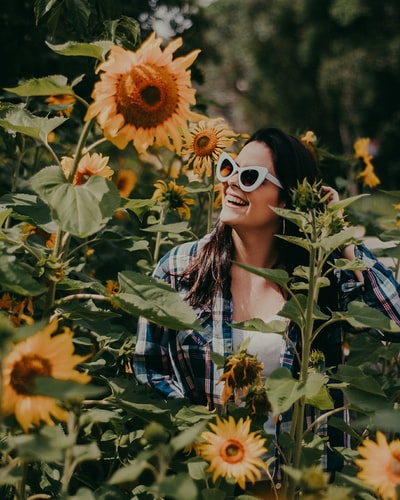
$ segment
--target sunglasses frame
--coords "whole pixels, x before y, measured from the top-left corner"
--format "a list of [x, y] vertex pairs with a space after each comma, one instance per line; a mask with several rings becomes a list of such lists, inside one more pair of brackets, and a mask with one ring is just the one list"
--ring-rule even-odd
[[[267, 167], [257, 166], [253, 166], [239, 167], [232, 157], [226, 152], [222, 152], [217, 163], [216, 170], [216, 176], [220, 182], [226, 182], [233, 176], [238, 172], [238, 179], [239, 185], [242, 191], [247, 192], [251, 192], [258, 188], [264, 181], [266, 179], [281, 189], [283, 189], [283, 187], [279, 180], [274, 176], [270, 174]], [[241, 179], [241, 174], [248, 170], [253, 170], [257, 171], [259, 176], [255, 183], [250, 186], [244, 185]], [[224, 161], [228, 161], [233, 168], [233, 170], [228, 176], [224, 177], [221, 175], [221, 171], [222, 165]]]

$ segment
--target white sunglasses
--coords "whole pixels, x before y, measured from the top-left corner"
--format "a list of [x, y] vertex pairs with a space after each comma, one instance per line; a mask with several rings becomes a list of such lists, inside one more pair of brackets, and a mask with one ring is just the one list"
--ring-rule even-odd
[[223, 152], [220, 156], [216, 168], [216, 176], [220, 182], [227, 182], [237, 171], [238, 175], [238, 180], [240, 188], [245, 192], [251, 192], [258, 188], [263, 182], [266, 179], [278, 187], [282, 189], [283, 187], [278, 179], [274, 176], [270, 174], [267, 167], [253, 166], [239, 167], [229, 154]]

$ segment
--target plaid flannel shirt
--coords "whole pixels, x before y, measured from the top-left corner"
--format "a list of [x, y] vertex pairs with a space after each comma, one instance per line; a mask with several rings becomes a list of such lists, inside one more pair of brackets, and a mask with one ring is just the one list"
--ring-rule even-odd
[[[137, 382], [152, 386], [164, 399], [175, 398], [187, 398], [190, 403], [207, 405], [211, 409], [221, 409], [221, 400], [222, 384], [216, 384], [222, 372], [211, 360], [211, 351], [227, 357], [232, 349], [232, 333], [229, 325], [232, 321], [232, 302], [230, 297], [223, 297], [219, 291], [215, 297], [213, 307], [197, 309], [196, 313], [204, 329], [202, 333], [195, 331], [176, 331], [165, 328], [140, 318], [137, 333], [137, 341], [132, 366]], [[341, 271], [337, 276], [342, 292], [337, 304], [330, 305], [332, 310], [343, 309], [350, 300], [363, 300], [369, 305], [383, 312], [390, 318], [400, 324], [400, 286], [393, 277], [393, 273], [379, 262], [363, 244], [356, 247], [356, 255], [368, 266], [363, 272], [364, 282], [362, 288], [351, 271]], [[180, 288], [177, 276], [192, 262], [193, 258], [209, 236], [198, 241], [185, 243], [174, 248], [161, 259], [153, 274], [157, 278], [170, 284], [184, 298], [187, 290]], [[293, 345], [297, 343], [298, 331], [295, 323], [289, 323], [287, 334], [289, 341], [284, 343], [280, 364], [292, 371], [295, 357]], [[342, 328], [335, 324], [328, 333], [324, 330], [325, 352], [341, 357], [342, 347]], [[278, 426], [281, 431], [289, 428], [291, 416], [290, 411], [280, 416]], [[308, 408], [305, 425], [309, 425], [314, 417], [313, 408]], [[342, 434], [335, 446], [346, 444]], [[321, 435], [327, 435], [326, 425], [318, 430]], [[329, 464], [325, 463], [329, 470]]]

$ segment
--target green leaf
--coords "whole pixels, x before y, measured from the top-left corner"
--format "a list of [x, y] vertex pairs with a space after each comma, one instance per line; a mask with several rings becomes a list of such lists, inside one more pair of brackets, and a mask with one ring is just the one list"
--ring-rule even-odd
[[156, 200], [148, 199], [129, 199], [129, 201], [123, 205], [124, 209], [132, 211], [142, 221], [145, 214], [156, 204]]
[[268, 394], [268, 398], [271, 403], [273, 409], [273, 413], [275, 416], [288, 410], [297, 400], [306, 395], [306, 387], [303, 383], [293, 378], [289, 370], [285, 368], [280, 368], [274, 370], [266, 380], [265, 385]]
[[16, 105], [8, 103], [0, 105], [0, 126], [11, 131], [20, 133], [41, 141], [47, 144], [47, 140], [49, 133], [65, 122], [68, 118], [58, 117], [54, 117], [50, 118], [40, 117], [34, 115], [25, 109], [23, 105]]
[[205, 428], [207, 424], [207, 421], [202, 421], [186, 429], [179, 434], [170, 439], [170, 444], [172, 448], [175, 452], [182, 450], [192, 444], [199, 435]]
[[[65, 94], [68, 95], [76, 95], [71, 85], [69, 85], [66, 77], [62, 75], [52, 75], [46, 77], [31, 79], [15, 87], [5, 88], [6, 91], [14, 93], [19, 96], [44, 96]], [[75, 86], [83, 79], [83, 75], [74, 81]]]
[[385, 331], [390, 332], [400, 333], [400, 326], [386, 316], [375, 308], [369, 306], [363, 302], [355, 301], [349, 303], [347, 312], [341, 312], [337, 311], [333, 312], [332, 317], [338, 319], [349, 322], [347, 323], [356, 328], [374, 328]]
[[41, 284], [32, 277], [28, 268], [20, 263], [14, 255], [2, 254], [0, 260], [0, 286], [2, 290], [6, 290], [24, 296], [37, 296], [47, 292], [47, 287]]
[[96, 59], [102, 61], [112, 45], [114, 45], [111, 41], [105, 40], [104, 41], [100, 40], [101, 41], [95, 41], [90, 43], [86, 43], [70, 41], [63, 44], [52, 44], [48, 42], [45, 42], [51, 50], [58, 54], [66, 56], [80, 56], [91, 57]]
[[147, 451], [140, 453], [138, 458], [134, 460], [127, 465], [118, 469], [112, 476], [108, 482], [110, 484], [117, 484], [128, 483], [130, 484], [138, 478], [149, 466], [148, 460], [150, 459], [154, 452], [150, 451]]
[[186, 473], [180, 472], [175, 476], [168, 476], [164, 479], [159, 482], [159, 487], [162, 493], [163, 493], [162, 497], [171, 498], [178, 500], [196, 500], [198, 497], [197, 492], [197, 488], [195, 483]]
[[65, 435], [61, 426], [45, 426], [37, 433], [20, 435], [12, 437], [12, 441], [18, 452], [18, 456], [20, 460], [25, 460], [28, 462], [34, 461], [53, 462], [62, 460], [63, 454], [63, 450], [73, 445], [73, 438], [69, 436]]
[[357, 239], [356, 237], [358, 230], [358, 228], [354, 226], [350, 226], [340, 232], [324, 238], [319, 241], [319, 246], [324, 249], [325, 253], [328, 254], [332, 252], [335, 249], [345, 245]]
[[334, 375], [334, 378], [340, 381], [345, 382], [351, 386], [362, 390], [366, 392], [384, 397], [386, 396], [379, 383], [371, 376], [366, 374], [360, 369], [354, 366], [344, 365], [339, 365], [337, 370]]
[[160, 232], [176, 234], [181, 234], [182, 232], [189, 231], [190, 229], [188, 222], [184, 221], [178, 223], [164, 224], [155, 224], [142, 229], [143, 231], [150, 232]]
[[197, 181], [192, 181], [185, 186], [185, 189], [188, 193], [193, 194], [201, 193], [205, 192], [209, 192], [213, 190], [213, 186], [211, 185], [206, 185], [205, 183]]
[[234, 264], [245, 269], [252, 273], [265, 278], [287, 289], [287, 284], [290, 278], [289, 274], [285, 270], [279, 269], [275, 269], [261, 268], [244, 264], [238, 262], [234, 262]]
[[212, 361], [217, 367], [222, 369], [224, 367], [226, 358], [222, 355], [213, 351], [210, 354], [210, 356]]
[[77, 186], [70, 184], [58, 166], [53, 166], [42, 169], [31, 180], [32, 187], [49, 206], [53, 217], [58, 223], [61, 229], [76, 236], [84, 238], [99, 231], [113, 215], [120, 205], [120, 199], [117, 187], [113, 183], [98, 175], [91, 176], [85, 184]]
[[[290, 300], [285, 303], [283, 307], [279, 313], [280, 315], [289, 319], [297, 324], [300, 328], [304, 328], [305, 324], [305, 319], [304, 314], [306, 310], [307, 304], [307, 296], [303, 294], [296, 294], [295, 296], [290, 298]], [[312, 318], [315, 320], [327, 320], [331, 317], [325, 314], [324, 314], [316, 303], [313, 303], [313, 307]]]
[[253, 318], [239, 323], [235, 323], [234, 327], [241, 329], [251, 331], [265, 332], [266, 334], [271, 333], [280, 333], [282, 334], [286, 332], [287, 325], [286, 320], [281, 319], [277, 319], [271, 320], [266, 322], [259, 318]]
[[306, 385], [305, 383], [306, 391], [306, 403], [312, 405], [321, 410], [328, 410], [334, 408], [333, 401], [326, 386], [326, 379], [322, 374], [318, 373], [310, 373], [307, 378]]
[[69, 380], [61, 380], [50, 377], [35, 377], [34, 394], [39, 395], [43, 395], [64, 401], [74, 399], [82, 400], [88, 397], [92, 398], [104, 395], [105, 391], [104, 387], [100, 387], [88, 384], [82, 384]]
[[327, 205], [327, 209], [330, 211], [335, 212], [343, 209], [358, 200], [365, 197], [370, 196], [370, 195], [366, 193], [367, 194], [362, 194], [344, 198], [343, 200], [332, 202]]
[[167, 284], [161, 281], [145, 275], [129, 271], [119, 273], [118, 278], [121, 292], [113, 296], [114, 302], [125, 311], [131, 314], [143, 316], [152, 321], [165, 327], [180, 330], [194, 329], [201, 332], [203, 329], [196, 317], [194, 310], [180, 297], [178, 293]]

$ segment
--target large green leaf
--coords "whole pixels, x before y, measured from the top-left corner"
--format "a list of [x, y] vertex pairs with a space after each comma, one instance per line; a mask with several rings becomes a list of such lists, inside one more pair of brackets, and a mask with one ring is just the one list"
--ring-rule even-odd
[[58, 45], [47, 42], [46, 43], [51, 50], [58, 54], [66, 56], [79, 56], [92, 57], [98, 60], [103, 60], [105, 55], [113, 44], [111, 41], [104, 40], [102, 41], [97, 41], [89, 43], [78, 42], [70, 41], [63, 44], [58, 44]]
[[289, 370], [285, 368], [279, 368], [272, 372], [265, 382], [265, 386], [267, 390], [268, 398], [272, 406], [274, 415], [278, 415], [288, 410], [297, 400], [306, 395], [306, 387], [303, 383], [293, 378]]
[[203, 330], [196, 316], [194, 310], [186, 303], [182, 299], [175, 290], [165, 283], [145, 275], [129, 271], [119, 272], [120, 293], [114, 296], [114, 302], [122, 309], [129, 313], [137, 316], [141, 315], [152, 321], [165, 327], [180, 330], [192, 329], [199, 330]]
[[375, 308], [369, 306], [363, 302], [353, 301], [348, 306], [347, 312], [339, 312], [337, 311], [333, 313], [333, 318], [340, 319], [347, 322], [352, 326], [356, 328], [373, 328], [389, 332], [400, 333], [400, 326], [390, 319], [384, 314]]
[[78, 84], [82, 80], [82, 76], [74, 80], [73, 84], [69, 85], [67, 78], [63, 75], [51, 75], [46, 77], [30, 79], [15, 87], [10, 88], [6, 88], [3, 90], [17, 94], [19, 96], [44, 96], [65, 94], [70, 95], [75, 95], [73, 88], [73, 86]]
[[0, 105], [0, 126], [4, 127], [5, 129], [23, 134], [46, 143], [49, 133], [55, 129], [67, 120], [67, 118], [59, 117], [45, 118], [47, 117], [39, 117], [34, 115], [25, 109], [23, 105], [16, 105], [8, 103]]
[[115, 211], [120, 205], [120, 197], [116, 186], [102, 177], [93, 174], [85, 184], [76, 186], [69, 183], [58, 166], [53, 166], [42, 169], [31, 180], [32, 187], [50, 207], [52, 216], [63, 230], [79, 237], [86, 237], [99, 231], [112, 216]]
[[366, 374], [360, 369], [354, 366], [344, 365], [339, 365], [334, 377], [338, 380], [346, 383], [353, 387], [369, 393], [384, 397], [385, 397], [385, 393], [382, 389], [380, 384], [371, 376]]

